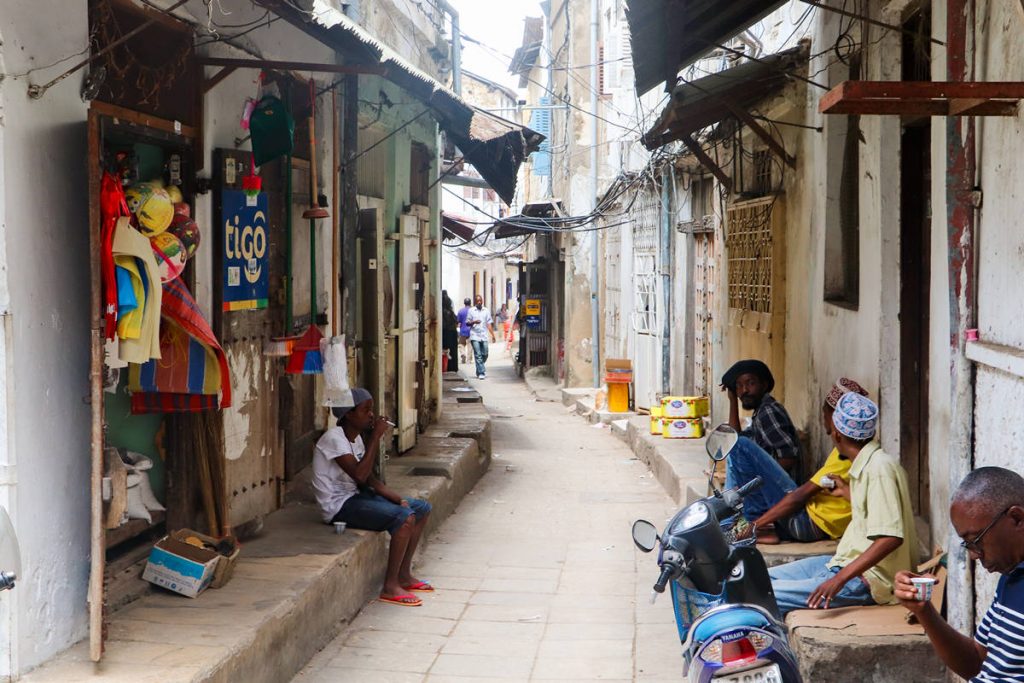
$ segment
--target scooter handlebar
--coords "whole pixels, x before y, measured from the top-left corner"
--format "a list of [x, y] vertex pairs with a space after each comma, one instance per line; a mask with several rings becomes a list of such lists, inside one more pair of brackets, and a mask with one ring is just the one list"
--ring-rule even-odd
[[657, 593], [663, 593], [669, 580], [674, 572], [674, 567], [668, 563], [664, 563], [661, 568], [661, 573], [657, 581], [653, 587], [653, 590]]

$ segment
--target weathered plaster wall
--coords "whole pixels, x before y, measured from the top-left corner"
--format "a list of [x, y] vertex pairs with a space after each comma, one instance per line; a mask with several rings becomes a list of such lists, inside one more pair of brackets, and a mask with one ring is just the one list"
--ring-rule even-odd
[[0, 19], [6, 75], [2, 82], [4, 194], [2, 217], [7, 260], [0, 264], [12, 284], [8, 308], [13, 334], [7, 352], [12, 372], [6, 383], [13, 406], [7, 463], [16, 464], [17, 506], [12, 511], [22, 548], [22, 574], [16, 591], [4, 595], [17, 614], [10, 628], [14, 643], [0, 643], [0, 666], [23, 670], [37, 664], [85, 634], [89, 530], [89, 412], [89, 330], [90, 326], [86, 149], [86, 106], [78, 95], [81, 76], [66, 80], [37, 102], [26, 97], [28, 82], [46, 82], [66, 67], [42, 70], [27, 76], [15, 76], [50, 64], [86, 47], [86, 3], [59, 4], [60, 22], [51, 19], [59, 10], [41, 11], [38, 1], [16, 0], [5, 3]]

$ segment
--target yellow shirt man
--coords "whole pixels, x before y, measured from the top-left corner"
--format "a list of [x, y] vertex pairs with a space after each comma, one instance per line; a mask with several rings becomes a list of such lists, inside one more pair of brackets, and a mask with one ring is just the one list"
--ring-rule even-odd
[[[815, 525], [834, 539], [840, 538], [846, 530], [852, 518], [851, 503], [844, 498], [831, 495], [827, 490], [821, 490], [807, 501], [805, 508], [811, 520]], [[839, 456], [838, 449], [834, 448], [829, 455], [822, 467], [811, 477], [811, 481], [819, 485], [822, 477], [827, 476], [833, 479], [840, 478], [848, 480], [852, 462]]]

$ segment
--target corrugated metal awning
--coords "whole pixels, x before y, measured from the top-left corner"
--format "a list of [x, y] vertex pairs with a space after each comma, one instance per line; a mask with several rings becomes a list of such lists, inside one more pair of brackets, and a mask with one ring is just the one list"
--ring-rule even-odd
[[806, 62], [808, 54], [806, 44], [762, 58], [757, 61], [750, 61], [694, 81], [680, 84], [673, 89], [671, 99], [654, 125], [642, 138], [644, 145], [651, 150], [693, 134], [732, 115], [737, 111], [744, 111], [766, 97], [778, 91], [790, 81], [789, 74], [797, 72]]
[[506, 203], [512, 203], [515, 195], [518, 169], [527, 156], [538, 148], [544, 136], [521, 125], [501, 118], [473, 106], [374, 38], [355, 22], [323, 0], [314, 0], [312, 12], [301, 12], [289, 0], [256, 0], [260, 3], [311, 36], [336, 50], [356, 64], [380, 64], [386, 68], [385, 77], [431, 109], [442, 128], [465, 157]]
[[636, 91], [640, 96], [663, 82], [667, 91], [673, 87], [679, 70], [715, 48], [784, 4], [785, 0], [627, 0], [627, 20], [630, 28]]
[[553, 198], [527, 203], [520, 214], [496, 221], [494, 237], [498, 239], [529, 235], [538, 232], [556, 232], [563, 223], [559, 220], [551, 220], [565, 218], [565, 212], [561, 200]]

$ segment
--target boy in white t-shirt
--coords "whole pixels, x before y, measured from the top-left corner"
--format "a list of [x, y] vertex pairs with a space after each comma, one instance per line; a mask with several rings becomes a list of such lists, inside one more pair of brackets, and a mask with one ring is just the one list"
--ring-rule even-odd
[[[414, 577], [411, 572], [411, 562], [432, 507], [424, 500], [403, 498], [373, 475], [374, 464], [379, 454], [381, 439], [390, 428], [385, 418], [374, 415], [372, 397], [366, 389], [352, 389], [354, 407], [331, 409], [338, 419], [337, 426], [327, 430], [317, 443], [313, 460], [313, 488], [325, 523], [342, 522], [353, 528], [377, 531], [387, 530], [391, 535], [387, 569], [380, 600], [404, 606], [419, 606], [423, 602], [410, 591], [433, 592], [431, 585]], [[365, 446], [361, 434], [372, 428], [369, 446]]]

